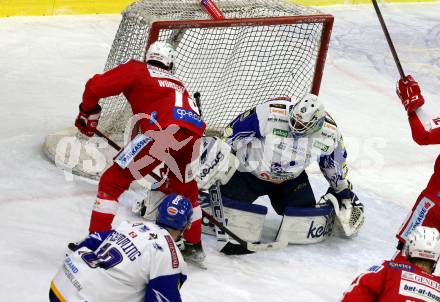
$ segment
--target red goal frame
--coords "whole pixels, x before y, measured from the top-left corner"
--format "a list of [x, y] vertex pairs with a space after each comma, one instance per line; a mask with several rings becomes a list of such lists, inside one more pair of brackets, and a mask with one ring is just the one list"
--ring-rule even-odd
[[327, 55], [331, 33], [333, 27], [334, 17], [328, 14], [323, 14], [319, 15], [294, 16], [278, 17], [249, 18], [235, 19], [211, 20], [191, 20], [169, 21], [156, 21], [151, 24], [150, 31], [146, 46], [147, 48], [158, 39], [160, 30], [169, 30], [195, 28], [222, 27], [233, 27], [242, 26], [242, 27], [295, 24], [308, 23], [322, 23], [323, 25], [320, 48], [318, 52], [313, 81], [311, 87], [311, 93], [318, 95], [322, 79], [324, 67]]

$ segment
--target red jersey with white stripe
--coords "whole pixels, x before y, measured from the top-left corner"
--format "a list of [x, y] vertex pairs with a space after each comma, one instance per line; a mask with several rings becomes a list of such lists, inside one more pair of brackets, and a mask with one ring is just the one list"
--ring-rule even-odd
[[377, 265], [370, 268], [366, 273], [362, 274], [354, 280], [350, 287], [344, 294], [342, 302], [435, 302], [440, 301], [440, 277], [434, 276], [423, 271], [415, 265], [406, 261], [402, 262], [384, 261], [381, 265]]
[[[403, 243], [405, 243], [410, 233], [419, 225], [436, 228], [440, 231], [440, 156], [435, 160], [434, 172], [430, 179], [426, 188], [422, 191], [408, 216], [403, 223], [396, 236]], [[440, 118], [433, 118], [429, 120], [429, 125], [425, 127], [422, 123], [418, 115], [419, 114], [423, 114], [422, 109], [418, 109], [417, 111], [410, 114], [409, 117], [409, 121], [414, 141], [420, 145], [440, 144]]]
[[200, 137], [204, 133], [205, 125], [201, 118], [198, 107], [180, 80], [176, 78], [172, 72], [166, 70], [152, 65], [137, 61], [131, 60], [112, 69], [102, 74], [96, 75], [87, 82], [83, 97], [82, 107], [84, 111], [92, 111], [100, 99], [122, 93], [126, 98], [130, 104], [134, 115], [139, 114], [146, 114], [140, 121], [140, 127], [142, 132], [149, 130], [156, 130], [160, 128], [164, 129], [173, 124], [189, 130]]

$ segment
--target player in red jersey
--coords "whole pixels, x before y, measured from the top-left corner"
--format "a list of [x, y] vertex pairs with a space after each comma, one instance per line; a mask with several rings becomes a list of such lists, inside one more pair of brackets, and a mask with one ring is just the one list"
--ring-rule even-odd
[[401, 261], [385, 261], [380, 265], [373, 266], [366, 273], [362, 274], [354, 280], [350, 287], [344, 294], [341, 302], [415, 302], [440, 301], [440, 277], [432, 275], [434, 269], [440, 256], [440, 235], [437, 229], [419, 226], [411, 234], [408, 238], [405, 248], [406, 259]]
[[192, 226], [183, 234], [186, 241], [185, 253], [203, 262], [204, 255], [201, 243], [201, 210], [198, 204], [198, 188], [190, 164], [199, 157], [200, 137], [204, 134], [205, 126], [197, 106], [182, 83], [172, 72], [175, 52], [172, 46], [163, 42], [155, 42], [147, 50], [145, 62], [131, 60], [104, 73], [96, 75], [87, 82], [75, 124], [78, 129], [87, 136], [93, 136], [98, 123], [101, 108], [98, 103], [100, 99], [122, 93], [126, 97], [139, 124], [141, 132], [115, 157], [113, 165], [106, 170], [100, 178], [97, 198], [92, 212], [89, 231], [94, 232], [109, 230], [118, 206], [118, 199], [134, 180], [138, 180], [152, 172], [152, 170], [163, 163], [167, 169], [167, 176], [157, 189], [166, 194], [173, 193], [182, 195], [191, 201], [193, 208]]
[[[419, 85], [409, 74], [405, 79], [400, 79], [397, 83], [397, 93], [407, 111], [413, 139], [417, 144], [421, 145], [440, 144], [440, 118], [424, 118], [429, 116], [423, 109], [424, 100]], [[419, 225], [434, 227], [440, 230], [440, 200], [439, 196], [440, 190], [440, 155], [436, 160], [434, 167], [434, 172], [430, 179], [426, 188], [422, 191], [408, 216], [397, 233], [397, 237], [399, 241], [398, 249], [402, 248], [411, 232]]]

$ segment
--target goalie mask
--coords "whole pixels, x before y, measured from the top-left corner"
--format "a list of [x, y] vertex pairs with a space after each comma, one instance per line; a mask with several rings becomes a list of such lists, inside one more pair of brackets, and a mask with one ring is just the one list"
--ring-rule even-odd
[[414, 230], [409, 236], [407, 241], [405, 254], [410, 258], [417, 258], [430, 260], [437, 264], [440, 254], [440, 234], [438, 229], [421, 226], [417, 226]]
[[154, 61], [158, 62], [162, 64], [166, 67], [170, 69], [171, 69], [173, 64], [174, 64], [174, 60], [176, 56], [176, 53], [174, 49], [169, 43], [159, 41], [155, 41], [157, 42], [152, 43], [148, 49], [146, 54], [145, 61], [145, 62]]
[[296, 103], [291, 109], [289, 113], [289, 125], [294, 137], [299, 137], [316, 132], [322, 127], [326, 114], [323, 104], [319, 101], [317, 96], [312, 94], [306, 94], [303, 98]]

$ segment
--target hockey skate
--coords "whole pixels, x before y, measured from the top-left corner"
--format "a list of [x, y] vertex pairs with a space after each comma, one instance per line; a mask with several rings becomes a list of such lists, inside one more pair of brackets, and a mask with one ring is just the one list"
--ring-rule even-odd
[[207, 269], [206, 265], [203, 263], [206, 257], [201, 242], [200, 242], [196, 244], [191, 244], [186, 242], [180, 246], [178, 247], [180, 248], [185, 261], [199, 267], [203, 269]]

